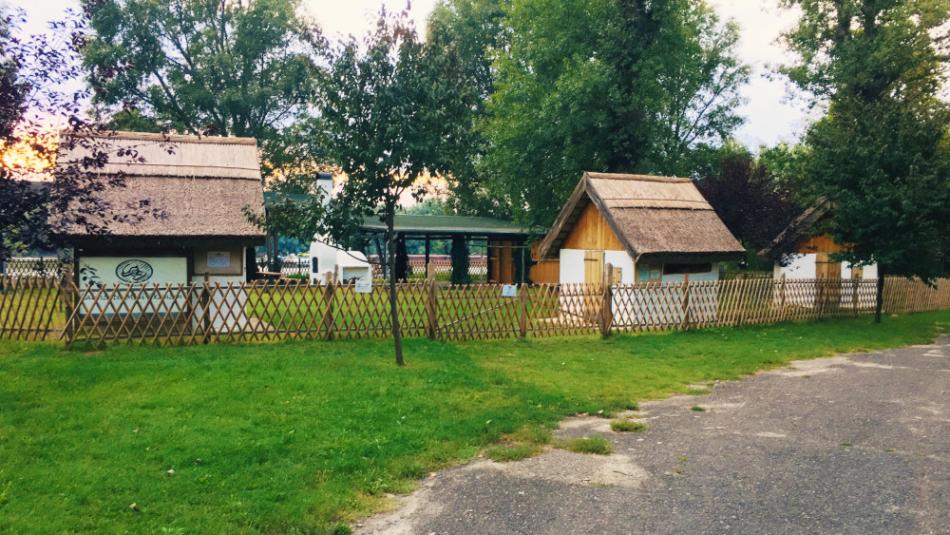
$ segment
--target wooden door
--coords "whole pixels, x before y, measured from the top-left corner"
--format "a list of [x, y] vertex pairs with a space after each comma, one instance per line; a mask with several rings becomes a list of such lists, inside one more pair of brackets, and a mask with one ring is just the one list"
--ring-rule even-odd
[[598, 284], [603, 282], [604, 272], [604, 251], [585, 251], [584, 268], [584, 280], [586, 284]]
[[832, 260], [829, 253], [817, 253], [816, 258], [816, 276], [818, 279], [817, 305], [821, 311], [831, 311], [836, 309], [840, 306], [841, 296], [841, 262]]
[[816, 277], [820, 278], [841, 279], [841, 261], [832, 261], [830, 253], [816, 253]]
[[594, 322], [598, 321], [601, 305], [600, 292], [593, 289], [597, 286], [603, 283], [604, 275], [604, 251], [585, 251], [584, 274], [585, 289], [584, 310], [584, 315], [588, 321]]

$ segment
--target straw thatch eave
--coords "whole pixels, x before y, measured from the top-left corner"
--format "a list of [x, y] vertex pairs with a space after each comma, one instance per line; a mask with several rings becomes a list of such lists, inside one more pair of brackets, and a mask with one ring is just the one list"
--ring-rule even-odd
[[[215, 138], [191, 136], [170, 136], [132, 132], [114, 132], [91, 140], [96, 150], [134, 151], [137, 157], [118, 157], [91, 174], [107, 176], [122, 174], [124, 186], [106, 185], [97, 195], [109, 208], [109, 213], [90, 222], [93, 226], [105, 228], [111, 239], [129, 237], [150, 240], [160, 237], [200, 238], [225, 237], [258, 243], [265, 235], [264, 231], [250, 221], [247, 213], [259, 216], [263, 213], [263, 192], [255, 140], [242, 138]], [[56, 165], [63, 167], [74, 165], [89, 151], [88, 144], [79, 143], [62, 150]], [[83, 238], [103, 239], [103, 235], [90, 233], [86, 225], [72, 225], [65, 228], [60, 234], [73, 241]]]
[[734, 258], [743, 253], [743, 248], [725, 226], [691, 180], [684, 178], [586, 172], [583, 176], [539, 247], [540, 258], [553, 258], [567, 238], [584, 209], [592, 202], [629, 255], [635, 259], [650, 259], [670, 261], [712, 261]]

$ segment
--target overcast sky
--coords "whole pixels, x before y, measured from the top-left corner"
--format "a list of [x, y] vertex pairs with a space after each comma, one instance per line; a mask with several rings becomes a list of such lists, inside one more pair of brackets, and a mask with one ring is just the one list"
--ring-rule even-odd
[[[742, 90], [747, 102], [739, 111], [747, 121], [737, 132], [738, 139], [752, 149], [762, 144], [771, 145], [781, 141], [794, 141], [807, 125], [809, 115], [805, 110], [802, 102], [788, 99], [788, 89], [783, 81], [765, 79], [769, 66], [783, 61], [784, 51], [775, 41], [779, 34], [794, 23], [795, 15], [777, 7], [777, 0], [709, 0], [723, 18], [732, 18], [741, 25], [742, 39], [739, 52], [742, 59], [753, 67], [752, 81]], [[407, 0], [303, 0], [307, 13], [319, 22], [324, 31], [330, 35], [362, 34], [371, 27], [381, 6], [385, 5], [388, 10], [398, 10], [405, 7]], [[0, 0], [0, 3], [24, 9], [27, 13], [29, 20], [26, 30], [32, 33], [45, 30], [47, 21], [61, 17], [67, 8], [76, 6], [79, 0]], [[413, 0], [411, 13], [419, 28], [423, 28], [425, 19], [438, 0]]]

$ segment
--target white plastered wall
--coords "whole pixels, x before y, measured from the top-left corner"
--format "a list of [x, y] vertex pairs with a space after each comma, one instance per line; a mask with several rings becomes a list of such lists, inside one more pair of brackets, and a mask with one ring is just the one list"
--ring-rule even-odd
[[[246, 248], [242, 248], [240, 257], [241, 269], [240, 274], [218, 275], [208, 275], [208, 282], [211, 288], [209, 307], [209, 313], [213, 319], [211, 325], [214, 332], [220, 333], [238, 331], [246, 328], [249, 322], [246, 312], [248, 297], [246, 292], [239, 287], [245, 281], [244, 260], [246, 253]], [[202, 285], [205, 281], [204, 274], [193, 274], [191, 280], [197, 285]], [[202, 315], [200, 300], [195, 305], [196, 309], [195, 322], [201, 321]], [[226, 288], [231, 283], [231, 289]]]

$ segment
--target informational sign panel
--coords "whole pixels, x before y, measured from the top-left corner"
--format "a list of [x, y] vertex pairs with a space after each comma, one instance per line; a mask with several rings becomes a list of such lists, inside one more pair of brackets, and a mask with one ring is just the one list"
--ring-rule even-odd
[[79, 314], [142, 317], [153, 315], [181, 314], [186, 309], [187, 299], [185, 292], [170, 292], [161, 287], [170, 285], [187, 284], [187, 259], [183, 257], [79, 257], [79, 286], [83, 291]]
[[210, 268], [227, 268], [231, 267], [231, 253], [228, 251], [209, 251], [207, 254], [207, 266]]
[[81, 287], [135, 284], [150, 285], [183, 284], [187, 283], [187, 259], [183, 257], [130, 257], [99, 256], [95, 257], [79, 257], [79, 283]]
[[517, 297], [517, 285], [511, 284], [506, 284], [502, 286], [502, 297], [511, 298]]
[[356, 280], [355, 285], [355, 289], [356, 293], [372, 293], [372, 278], [360, 278]]

